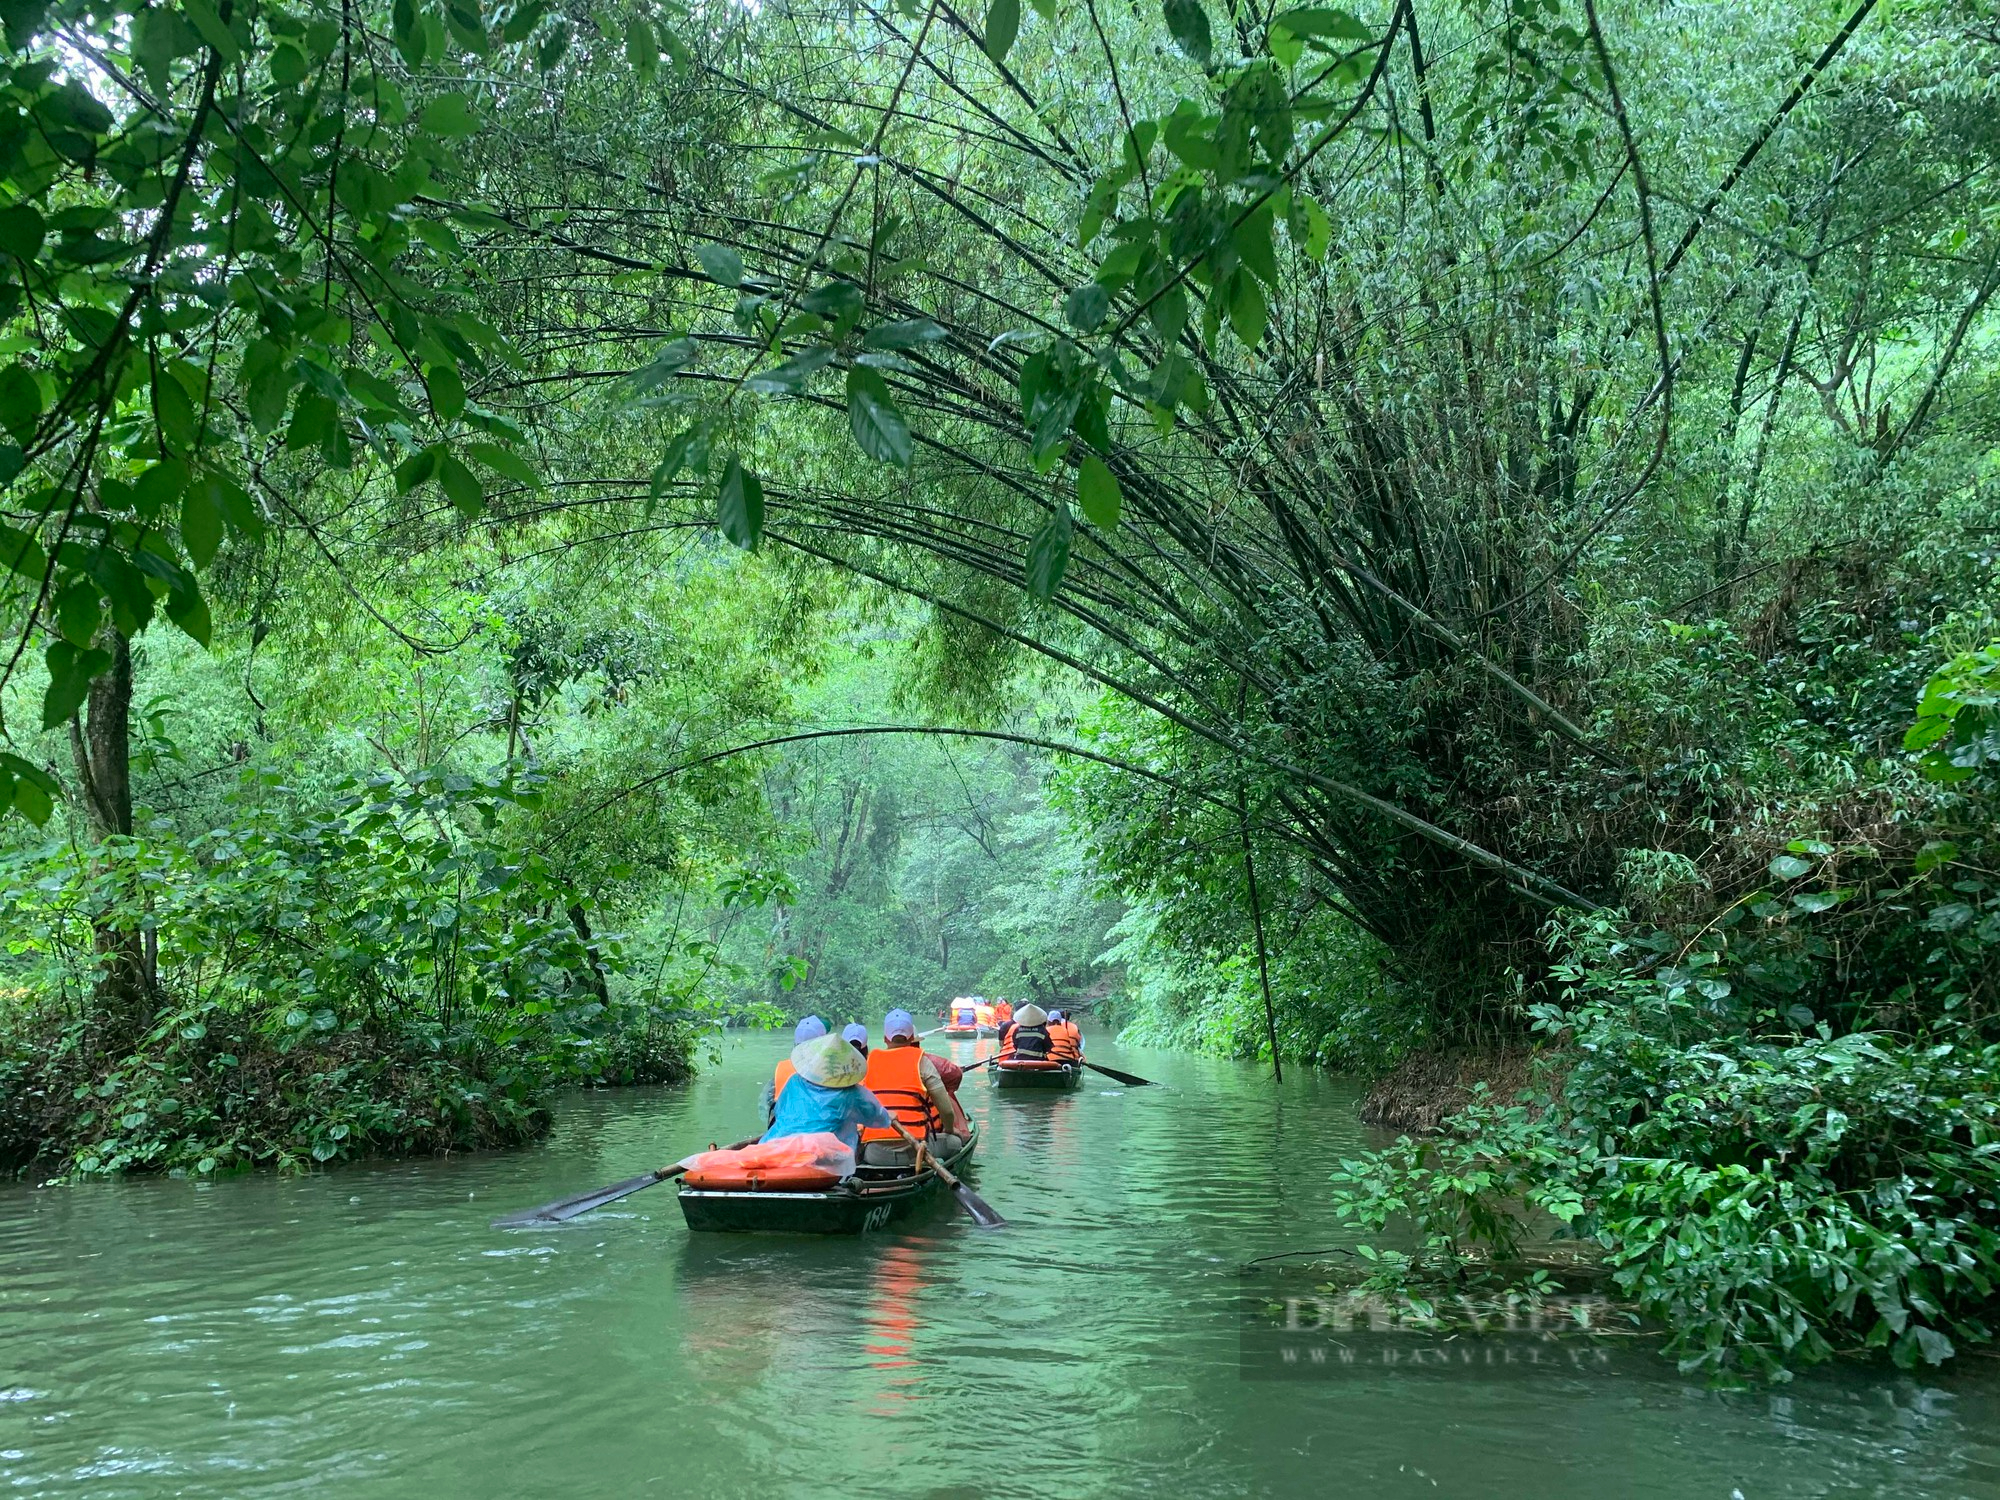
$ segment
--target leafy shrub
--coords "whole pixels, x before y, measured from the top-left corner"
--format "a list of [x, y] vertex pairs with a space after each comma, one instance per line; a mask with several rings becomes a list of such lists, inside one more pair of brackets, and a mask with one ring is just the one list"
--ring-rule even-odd
[[[252, 784], [227, 824], [195, 837], [113, 840], [84, 863], [63, 847], [17, 856], [3, 876], [10, 1000], [0, 1001], [0, 1162], [65, 1161], [71, 1171], [196, 1170], [493, 1145], [519, 1141], [545, 1127], [549, 1092], [572, 1081], [667, 1081], [689, 1072], [695, 1032], [648, 998], [614, 998], [607, 981], [624, 967], [618, 942], [599, 936], [588, 947], [566, 915], [568, 892], [537, 857], [505, 857], [493, 832], [516, 787], [434, 775], [401, 789], [387, 780], [347, 786], [323, 816], [301, 820], [268, 786]], [[105, 1003], [104, 933], [137, 933], [158, 956], [137, 1010]]]
[[1741, 1025], [1715, 1005], [1735, 993], [1720, 977], [1707, 981], [1653, 962], [1616, 919], [1600, 914], [1562, 931], [1564, 1002], [1533, 1007], [1535, 1027], [1554, 1044], [1537, 1086], [1511, 1104], [1481, 1100], [1454, 1120], [1441, 1140], [1410, 1141], [1341, 1167], [1337, 1204], [1347, 1220], [1369, 1231], [1412, 1222], [1428, 1270], [1514, 1257], [1539, 1226], [1595, 1242], [1621, 1290], [1664, 1327], [1684, 1369], [1776, 1375], [1848, 1348], [1887, 1347], [1899, 1364], [1940, 1363], [1962, 1346], [1991, 1343], [2000, 1256], [2000, 1049], [1960, 1022], [1942, 1022], [1918, 1037], [1816, 1029], [1780, 1041], [1781, 1016], [1765, 1008]]

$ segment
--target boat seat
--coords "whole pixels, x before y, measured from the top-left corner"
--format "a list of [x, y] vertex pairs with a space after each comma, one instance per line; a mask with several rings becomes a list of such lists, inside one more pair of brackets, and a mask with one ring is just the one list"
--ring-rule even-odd
[[[863, 1168], [907, 1169], [913, 1164], [914, 1152], [911, 1146], [899, 1139], [863, 1142], [860, 1154], [860, 1163]], [[932, 1137], [927, 1145], [931, 1154], [947, 1160], [964, 1146], [964, 1136], [942, 1133]]]

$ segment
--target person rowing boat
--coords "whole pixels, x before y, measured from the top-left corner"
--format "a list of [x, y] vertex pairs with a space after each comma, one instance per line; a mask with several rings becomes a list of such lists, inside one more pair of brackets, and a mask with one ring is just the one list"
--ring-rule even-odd
[[920, 1046], [913, 1017], [904, 1009], [890, 1010], [883, 1022], [883, 1045], [867, 1055], [866, 1087], [896, 1118], [899, 1130], [871, 1129], [863, 1131], [861, 1163], [870, 1166], [902, 1166], [910, 1163], [914, 1155], [910, 1138], [927, 1142], [932, 1153], [949, 1159], [970, 1136], [970, 1125], [933, 1059]]
[[1039, 1060], [1051, 1056], [1052, 1043], [1048, 1027], [1049, 1015], [1038, 1005], [1030, 1004], [1019, 1008], [1012, 1020], [1001, 1032], [999, 1057], [1004, 1060], [1019, 1058]]

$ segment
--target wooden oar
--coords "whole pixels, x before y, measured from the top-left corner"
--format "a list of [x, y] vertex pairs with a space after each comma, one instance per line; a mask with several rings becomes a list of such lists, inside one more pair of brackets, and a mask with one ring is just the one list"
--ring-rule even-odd
[[[1154, 1086], [1154, 1081], [1089, 1061], [1081, 1058], [1082, 1065], [1107, 1076], [1128, 1086]], [[981, 1067], [1000, 1061], [1000, 1054], [975, 1062], [972, 1066]]]
[[[677, 1163], [611, 1185], [499, 1218], [492, 1222], [492, 1228], [512, 1228], [564, 1222], [658, 1184], [679, 1177], [687, 1168]], [[750, 1138], [729, 1148], [738, 1149], [753, 1143], [758, 1138]]]
[[1107, 1076], [1128, 1086], [1152, 1086], [1154, 1081], [1114, 1069], [1083, 1059], [1083, 1065]]
[[933, 1155], [928, 1152], [923, 1143], [899, 1123], [895, 1128], [916, 1150], [916, 1165], [919, 1171], [927, 1158], [932, 1168], [951, 1190], [955, 1198], [977, 1225], [986, 1228], [1007, 1227], [1007, 1221], [960, 1179], [953, 1174]]

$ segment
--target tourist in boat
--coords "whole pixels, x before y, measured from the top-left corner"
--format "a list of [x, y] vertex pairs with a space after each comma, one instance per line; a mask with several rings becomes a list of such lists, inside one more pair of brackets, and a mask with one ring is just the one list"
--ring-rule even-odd
[[1001, 997], [993, 1003], [994, 1023], [996, 1027], [1003, 1030], [1013, 1019], [1014, 1011], [1012, 1004]]
[[774, 1121], [761, 1139], [766, 1142], [786, 1137], [830, 1133], [851, 1149], [857, 1149], [863, 1128], [881, 1129], [893, 1136], [904, 1136], [897, 1119], [863, 1083], [869, 1065], [845, 1038], [823, 1033], [794, 1047], [791, 1056], [794, 1074], [780, 1092]]
[[956, 1098], [963, 1078], [963, 1069], [956, 1063], [946, 1058], [926, 1053], [926, 1057], [939, 1074], [948, 1093]]
[[1019, 1010], [1007, 1029], [1002, 1032], [999, 1056], [1004, 1059], [1047, 1059], [1050, 1055], [1052, 1046], [1047, 1013], [1037, 1005], [1029, 1004]]
[[870, 1047], [867, 1029], [864, 1024], [858, 1022], [847, 1025], [842, 1032], [842, 1037], [864, 1058], [869, 1057]]
[[863, 1131], [861, 1160], [864, 1165], [903, 1165], [912, 1159], [912, 1148], [902, 1133], [923, 1139], [934, 1156], [952, 1157], [963, 1144], [971, 1129], [955, 1097], [947, 1088], [935, 1061], [924, 1052], [917, 1038], [914, 1019], [908, 1011], [899, 1009], [888, 1012], [883, 1025], [884, 1044], [868, 1055], [866, 1074], [867, 1089], [888, 1109], [904, 1130], [874, 1128]]
[[1069, 1020], [1066, 1012], [1058, 1009], [1050, 1012], [1047, 1028], [1050, 1040], [1050, 1058], [1055, 1061], [1074, 1065], [1082, 1060], [1083, 1041], [1080, 1029], [1075, 1023]]
[[[764, 1094], [764, 1106], [767, 1125], [775, 1120], [778, 1099], [787, 1083], [794, 1075], [794, 1064], [789, 1056], [777, 1063], [771, 1082], [767, 1084]], [[794, 1031], [794, 1048], [808, 1041], [825, 1036], [829, 1030], [826, 1023], [816, 1015], [808, 1015], [799, 1021]]]

